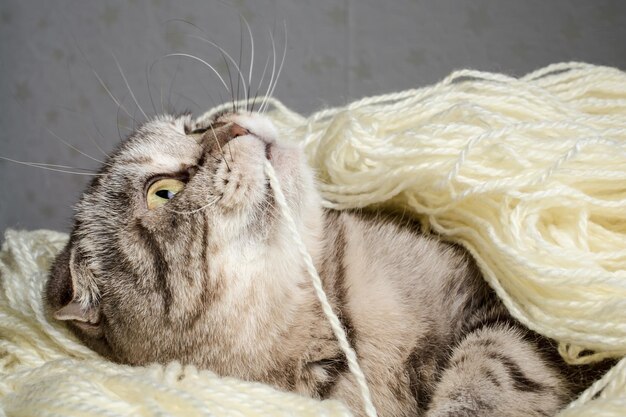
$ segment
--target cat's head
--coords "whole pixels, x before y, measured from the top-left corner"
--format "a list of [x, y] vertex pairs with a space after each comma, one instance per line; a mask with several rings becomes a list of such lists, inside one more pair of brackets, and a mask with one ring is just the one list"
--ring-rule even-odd
[[284, 144], [270, 120], [260, 115], [229, 113], [206, 122], [184, 115], [179, 117], [163, 116], [146, 123], [118, 147], [86, 190], [76, 208], [74, 227], [68, 244], [55, 261], [46, 289], [45, 300], [50, 313], [55, 319], [65, 321], [81, 340], [98, 352], [118, 362], [137, 364], [178, 360], [231, 373], [229, 366], [245, 366], [246, 359], [263, 360], [250, 344], [274, 343], [271, 335], [282, 331], [284, 308], [297, 301], [301, 285], [300, 258], [289, 238], [264, 169], [265, 162], [269, 160], [275, 170], [291, 212], [309, 249], [314, 252], [321, 216], [320, 200], [313, 183], [313, 176], [298, 146]]

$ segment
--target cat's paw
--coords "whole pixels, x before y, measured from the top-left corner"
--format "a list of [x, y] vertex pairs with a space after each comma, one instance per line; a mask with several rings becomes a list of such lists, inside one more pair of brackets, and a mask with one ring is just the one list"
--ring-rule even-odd
[[439, 401], [434, 400], [424, 417], [494, 417], [498, 414], [494, 406], [487, 401], [465, 391], [459, 391], [447, 398]]

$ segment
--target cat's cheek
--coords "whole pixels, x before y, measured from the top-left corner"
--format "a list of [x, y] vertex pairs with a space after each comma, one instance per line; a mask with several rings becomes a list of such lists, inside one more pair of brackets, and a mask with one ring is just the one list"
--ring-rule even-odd
[[274, 143], [270, 149], [269, 161], [274, 169], [281, 184], [287, 184], [293, 181], [294, 178], [298, 178], [301, 171], [308, 168], [303, 158], [301, 149], [296, 146], [285, 145], [278, 143]]

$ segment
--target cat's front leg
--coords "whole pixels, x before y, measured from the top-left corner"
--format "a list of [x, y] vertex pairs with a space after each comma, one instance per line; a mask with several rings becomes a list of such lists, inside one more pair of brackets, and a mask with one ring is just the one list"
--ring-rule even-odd
[[545, 362], [536, 346], [523, 338], [524, 331], [513, 325], [501, 323], [491, 327], [483, 327], [467, 335], [454, 350], [452, 356], [437, 385], [426, 417], [475, 417], [552, 416], [562, 407], [568, 395], [565, 383], [553, 369]]

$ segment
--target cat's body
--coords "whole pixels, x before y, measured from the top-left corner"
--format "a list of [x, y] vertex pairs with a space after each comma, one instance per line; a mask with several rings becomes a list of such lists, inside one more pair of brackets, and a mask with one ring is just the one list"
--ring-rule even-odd
[[[323, 280], [324, 288], [355, 349], [380, 416], [552, 416], [572, 396], [572, 387], [553, 361], [554, 356], [537, 347], [546, 341], [515, 323], [480, 276], [469, 256], [460, 248], [420, 234], [416, 225], [382, 216], [322, 210], [313, 177], [300, 149], [281, 144], [271, 123], [261, 116], [228, 114], [209, 122], [195, 122], [188, 116], [162, 118], [149, 122], [118, 148], [80, 201], [70, 242], [57, 259], [47, 286], [46, 301], [54, 318], [64, 320], [87, 345], [114, 361], [136, 364], [177, 360], [227, 375], [266, 383], [313, 397], [342, 399], [358, 414], [363, 412], [359, 393], [328, 322], [321, 309], [299, 255], [287, 232], [262, 167], [267, 159], [274, 165], [293, 218]], [[164, 188], [153, 187], [165, 178]]]

